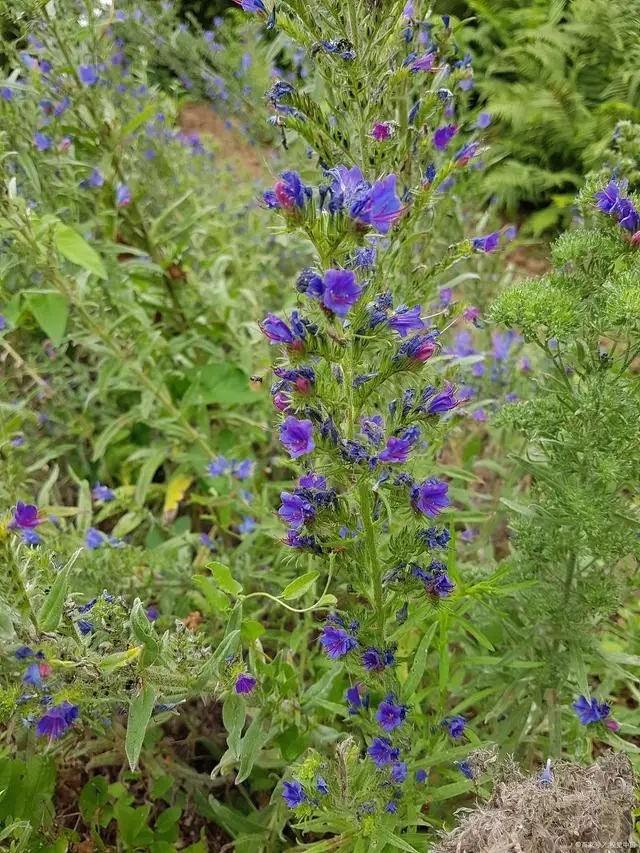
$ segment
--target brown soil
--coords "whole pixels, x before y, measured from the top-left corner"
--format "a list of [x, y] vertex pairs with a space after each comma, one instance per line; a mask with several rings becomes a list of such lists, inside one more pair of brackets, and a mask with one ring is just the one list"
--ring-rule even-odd
[[225, 120], [213, 111], [209, 105], [201, 103], [192, 103], [184, 106], [179, 116], [179, 124], [182, 131], [186, 133], [192, 133], [205, 134], [214, 137], [225, 156], [231, 159], [238, 159], [254, 178], [262, 178], [266, 175], [265, 160], [266, 151], [257, 147], [250, 146], [237, 130], [225, 126]]

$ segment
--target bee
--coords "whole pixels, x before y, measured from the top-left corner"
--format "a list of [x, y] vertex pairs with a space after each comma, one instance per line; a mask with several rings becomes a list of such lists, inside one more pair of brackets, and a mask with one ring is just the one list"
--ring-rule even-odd
[[254, 383], [262, 384], [264, 380], [264, 377], [263, 377], [252, 375], [251, 377], [250, 375], [250, 380], [253, 384]]

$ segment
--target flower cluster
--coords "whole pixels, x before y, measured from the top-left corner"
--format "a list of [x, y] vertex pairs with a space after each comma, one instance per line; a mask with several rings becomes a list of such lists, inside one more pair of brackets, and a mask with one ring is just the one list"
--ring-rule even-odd
[[611, 216], [623, 228], [633, 234], [631, 241], [635, 244], [640, 243], [640, 214], [631, 200], [624, 195], [628, 186], [628, 182], [624, 180], [618, 182], [612, 179], [604, 189], [595, 193], [597, 208], [602, 212]]

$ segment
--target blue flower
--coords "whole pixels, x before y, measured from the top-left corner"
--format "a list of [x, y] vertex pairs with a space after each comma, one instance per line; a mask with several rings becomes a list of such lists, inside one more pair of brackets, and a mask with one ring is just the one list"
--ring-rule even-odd
[[396, 705], [392, 696], [388, 696], [380, 704], [376, 716], [376, 720], [384, 731], [389, 733], [398, 727], [402, 725], [407, 715], [408, 707], [402, 704]]
[[391, 780], [396, 784], [402, 784], [406, 779], [408, 774], [407, 763], [398, 761], [394, 763], [391, 772]]
[[494, 251], [498, 248], [499, 239], [501, 235], [501, 231], [496, 231], [484, 237], [474, 238], [472, 241], [473, 248], [480, 251], [487, 253]]
[[389, 813], [394, 815], [397, 811], [397, 804], [393, 801], [389, 801], [386, 805], [385, 810]]
[[321, 276], [316, 272], [310, 268], [305, 268], [299, 275], [296, 284], [296, 288], [298, 292], [303, 293], [310, 297], [319, 299], [323, 296], [324, 290], [324, 282]]
[[421, 306], [417, 305], [410, 309], [404, 305], [398, 307], [388, 320], [388, 326], [399, 334], [404, 339], [410, 331], [417, 331], [423, 328], [425, 324], [421, 317]]
[[259, 324], [261, 330], [271, 343], [283, 343], [287, 344], [292, 343], [295, 339], [293, 332], [285, 322], [272, 313], [269, 313], [265, 319]]
[[433, 142], [435, 147], [440, 151], [444, 151], [457, 133], [459, 129], [459, 125], [450, 124], [436, 130], [433, 135]]
[[315, 443], [313, 439], [313, 423], [309, 420], [300, 420], [289, 415], [280, 425], [279, 430], [281, 443], [284, 445], [292, 459], [311, 453], [315, 448]]
[[92, 632], [94, 628], [93, 623], [87, 620], [83, 619], [79, 619], [76, 624], [80, 634], [84, 636]]
[[412, 491], [412, 504], [416, 510], [431, 518], [436, 517], [442, 510], [447, 508], [450, 504], [450, 500], [448, 496], [448, 484], [445, 482], [441, 482], [434, 478], [430, 478], [418, 486], [415, 486]]
[[85, 545], [90, 551], [98, 548], [104, 543], [104, 534], [100, 531], [94, 528], [90, 528], [86, 531], [85, 538]]
[[285, 802], [289, 808], [293, 809], [305, 803], [308, 799], [303, 787], [296, 779], [292, 782], [283, 782], [283, 788], [282, 795]]
[[473, 779], [474, 777], [473, 772], [468, 762], [466, 761], [455, 761], [454, 763], [463, 774], [465, 776], [469, 779]]
[[478, 116], [475, 123], [474, 123], [473, 127], [479, 129], [485, 129], [490, 126], [491, 122], [491, 114], [487, 112], [481, 112]]
[[124, 207], [130, 204], [132, 199], [130, 191], [128, 185], [123, 183], [119, 183], [116, 188], [116, 203], [118, 207]]
[[98, 500], [107, 502], [115, 499], [115, 495], [113, 491], [108, 487], [103, 485], [99, 482], [97, 482], [92, 491], [92, 496], [94, 500]]
[[354, 272], [350, 270], [338, 269], [328, 269], [324, 275], [323, 305], [340, 317], [344, 317], [360, 298], [363, 288], [357, 284]]
[[371, 226], [383, 234], [387, 234], [393, 224], [403, 213], [402, 204], [396, 193], [396, 187], [397, 179], [394, 173], [375, 183], [369, 192], [363, 204], [358, 206], [356, 217], [358, 221]]
[[256, 530], [257, 524], [254, 518], [249, 516], [243, 516], [241, 522], [238, 526], [238, 531], [242, 534], [249, 534]]
[[399, 437], [390, 436], [387, 440], [385, 449], [380, 453], [378, 458], [381, 462], [402, 464], [407, 461], [409, 452], [413, 449], [419, 437], [419, 430], [417, 426], [407, 428]]
[[434, 70], [434, 64], [436, 60], [436, 54], [432, 52], [423, 55], [414, 61], [410, 66], [411, 73], [416, 73], [419, 71], [430, 71]]
[[33, 529], [43, 522], [39, 517], [37, 507], [31, 504], [25, 504], [21, 501], [18, 501], [15, 509], [13, 518], [9, 526], [13, 529]]
[[421, 769], [417, 769], [415, 776], [417, 783], [423, 783], [427, 780], [429, 775], [428, 771]]
[[383, 651], [374, 647], [370, 647], [363, 652], [361, 660], [363, 665], [367, 671], [381, 671], [387, 666], [395, 664], [395, 657], [392, 649], [387, 649]]
[[345, 697], [349, 706], [349, 714], [353, 715], [358, 714], [361, 708], [368, 709], [370, 700], [369, 695], [366, 691], [364, 686], [360, 681], [357, 684], [347, 689]]
[[347, 655], [351, 651], [358, 647], [357, 639], [350, 634], [346, 630], [329, 625], [325, 625], [319, 639], [330, 659], [336, 660]]
[[245, 12], [263, 14], [267, 15], [267, 10], [262, 0], [234, 0]]
[[216, 459], [211, 461], [208, 467], [208, 472], [210, 476], [220, 476], [226, 473], [230, 467], [230, 463], [223, 456], [219, 455]]
[[52, 740], [61, 737], [67, 730], [78, 716], [79, 708], [66, 701], [51, 707], [41, 718], [38, 722], [36, 728], [37, 735], [42, 736], [47, 736]]
[[306, 523], [315, 519], [315, 509], [311, 502], [296, 494], [292, 494], [287, 492], [282, 492], [280, 496], [282, 503], [277, 513], [283, 521], [290, 526], [297, 529], [301, 527]]
[[551, 768], [551, 759], [548, 757], [545, 767], [541, 772], [538, 778], [541, 783], [546, 784], [552, 784], [553, 778]]
[[608, 214], [613, 214], [617, 204], [621, 197], [620, 193], [626, 191], [627, 184], [626, 180], [618, 184], [615, 180], [611, 180], [607, 186], [602, 190], [595, 193], [595, 197], [598, 209], [602, 212]]
[[24, 543], [30, 547], [35, 547], [41, 544], [42, 540], [40, 536], [33, 530], [29, 529], [22, 530], [22, 539]]
[[330, 792], [327, 782], [319, 775], [317, 775], [316, 780], [316, 788], [319, 793], [323, 795], [328, 795]]
[[398, 759], [399, 755], [399, 749], [392, 747], [390, 740], [386, 738], [376, 737], [373, 740], [367, 751], [368, 756], [372, 759], [375, 765], [380, 768], [390, 764]]
[[253, 460], [249, 459], [246, 459], [239, 462], [236, 460], [232, 460], [231, 467], [231, 476], [238, 480], [243, 481], [251, 477], [253, 470]]
[[23, 677], [23, 683], [38, 687], [42, 683], [42, 679], [39, 664], [35, 663], [31, 663], [27, 668]]
[[442, 720], [441, 724], [447, 728], [451, 737], [455, 739], [459, 739], [463, 736], [466, 722], [466, 719], [462, 716], [450, 716]]
[[33, 650], [26, 646], [20, 646], [14, 653], [14, 657], [19, 660], [23, 660], [28, 658], [34, 656]]
[[236, 694], [247, 694], [251, 693], [257, 684], [257, 680], [249, 674], [245, 673], [240, 673], [237, 677], [234, 687]]
[[587, 725], [605, 720], [610, 715], [611, 711], [610, 705], [605, 702], [600, 703], [594, 698], [589, 700], [582, 694], [572, 706], [578, 715], [581, 723]]
[[288, 171], [281, 174], [281, 180], [277, 181], [272, 190], [268, 190], [263, 194], [263, 198], [268, 207], [273, 208], [277, 208], [290, 211], [297, 207], [302, 209], [306, 200], [311, 197], [311, 189], [303, 184], [298, 173], [294, 171]]
[[97, 67], [94, 65], [80, 65], [78, 68], [78, 75], [80, 80], [84, 85], [89, 86], [95, 85], [99, 79]]
[[43, 152], [48, 150], [52, 147], [53, 143], [53, 139], [49, 136], [40, 132], [36, 132], [33, 137], [35, 146], [38, 151]]

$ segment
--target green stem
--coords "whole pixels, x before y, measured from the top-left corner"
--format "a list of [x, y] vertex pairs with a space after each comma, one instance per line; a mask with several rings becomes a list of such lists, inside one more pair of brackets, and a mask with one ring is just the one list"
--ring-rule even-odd
[[375, 616], [375, 627], [377, 639], [380, 648], [384, 648], [385, 638], [385, 621], [384, 600], [382, 580], [382, 567], [378, 558], [376, 536], [372, 518], [372, 510], [371, 493], [365, 480], [359, 486], [359, 498], [362, 524], [365, 535], [365, 542], [371, 574], [371, 578], [373, 590], [373, 600]]

